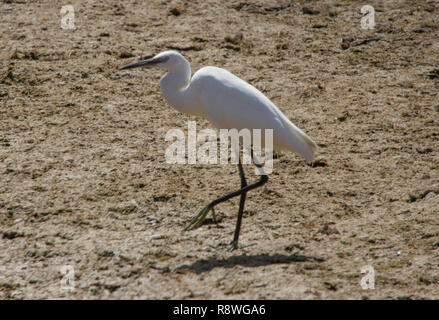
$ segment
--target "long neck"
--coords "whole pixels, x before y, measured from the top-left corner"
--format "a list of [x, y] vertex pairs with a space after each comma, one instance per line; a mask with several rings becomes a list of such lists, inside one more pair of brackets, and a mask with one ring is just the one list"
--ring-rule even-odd
[[181, 112], [196, 115], [201, 115], [199, 100], [196, 93], [196, 89], [192, 87], [190, 82], [191, 78], [191, 71], [189, 62], [187, 61], [179, 65], [174, 69], [166, 73], [160, 80], [160, 85], [162, 93], [166, 100], [172, 107]]

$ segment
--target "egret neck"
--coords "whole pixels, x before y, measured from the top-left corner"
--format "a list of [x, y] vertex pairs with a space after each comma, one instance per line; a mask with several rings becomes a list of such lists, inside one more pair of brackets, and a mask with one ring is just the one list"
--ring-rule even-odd
[[191, 70], [189, 62], [185, 59], [176, 65], [163, 76], [160, 81], [160, 86], [162, 93], [166, 100], [172, 107], [181, 112], [199, 116], [203, 116], [204, 112], [203, 113], [201, 104], [197, 98], [198, 95], [194, 94], [195, 89], [193, 83], [191, 86]]

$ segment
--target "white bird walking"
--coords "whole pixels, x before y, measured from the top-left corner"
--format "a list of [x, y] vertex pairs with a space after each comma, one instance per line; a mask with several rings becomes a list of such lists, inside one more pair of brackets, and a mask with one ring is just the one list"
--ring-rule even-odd
[[[207, 118], [217, 129], [247, 129], [251, 131], [255, 129], [273, 129], [273, 150], [292, 150], [310, 161], [314, 160], [315, 153], [317, 149], [315, 142], [296, 126], [261, 92], [251, 85], [224, 69], [208, 66], [196, 71], [191, 80], [191, 71], [190, 64], [180, 53], [173, 51], [164, 51], [149, 59], [128, 65], [121, 69], [126, 69], [147, 66], [155, 66], [163, 69], [167, 72], [160, 80], [161, 91], [167, 102], [178, 111]], [[216, 199], [203, 208], [197, 216], [193, 218], [185, 230], [194, 229], [202, 225], [208, 212], [218, 204], [240, 195], [240, 202], [238, 216], [231, 251], [237, 248], [245, 200], [247, 192], [264, 184], [268, 181], [268, 176], [263, 173], [257, 182], [248, 186], [240, 160], [238, 166], [241, 182], [241, 189]]]

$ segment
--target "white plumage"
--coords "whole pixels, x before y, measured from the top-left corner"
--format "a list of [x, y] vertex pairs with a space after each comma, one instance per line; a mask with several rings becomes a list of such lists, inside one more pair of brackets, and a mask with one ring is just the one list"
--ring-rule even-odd
[[191, 70], [189, 62], [179, 53], [174, 51], [165, 51], [150, 59], [124, 67], [129, 68], [152, 65], [162, 68], [168, 72], [160, 80], [161, 91], [167, 102], [178, 111], [207, 118], [217, 129], [262, 129], [262, 141], [264, 141], [264, 129], [273, 129], [273, 144], [274, 150], [292, 150], [310, 161], [314, 160], [317, 147], [313, 140], [294, 124], [260, 91], [243, 80], [224, 69], [210, 66], [202, 68], [195, 73], [191, 80]]
[[[178, 111], [207, 118], [217, 129], [247, 129], [251, 131], [255, 129], [261, 129], [261, 143], [265, 142], [264, 129], [273, 129], [273, 150], [292, 150], [310, 161], [314, 160], [317, 147], [313, 140], [297, 127], [259, 90], [226, 70], [215, 67], [205, 67], [197, 71], [191, 79], [191, 70], [189, 62], [180, 54], [174, 51], [165, 51], [149, 59], [123, 67], [125, 69], [146, 66], [157, 66], [167, 71], [160, 81], [161, 91], [167, 102]], [[235, 250], [238, 246], [238, 241], [246, 196], [247, 192], [263, 185], [268, 181], [268, 175], [262, 172], [258, 181], [248, 186], [241, 162], [238, 163], [241, 185], [240, 189], [212, 201], [200, 211], [198, 215], [194, 217], [185, 230], [193, 229], [201, 226], [209, 211], [213, 210], [215, 206], [236, 196], [240, 196], [239, 212], [233, 240], [231, 250]]]

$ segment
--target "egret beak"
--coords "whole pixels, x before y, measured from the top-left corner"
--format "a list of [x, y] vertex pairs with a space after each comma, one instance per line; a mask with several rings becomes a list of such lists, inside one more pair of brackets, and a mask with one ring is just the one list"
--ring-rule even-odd
[[153, 66], [159, 63], [165, 62], [170, 58], [168, 57], [161, 57], [155, 58], [156, 57], [149, 59], [145, 60], [135, 63], [127, 65], [119, 69], [121, 70], [134, 68], [146, 66]]

